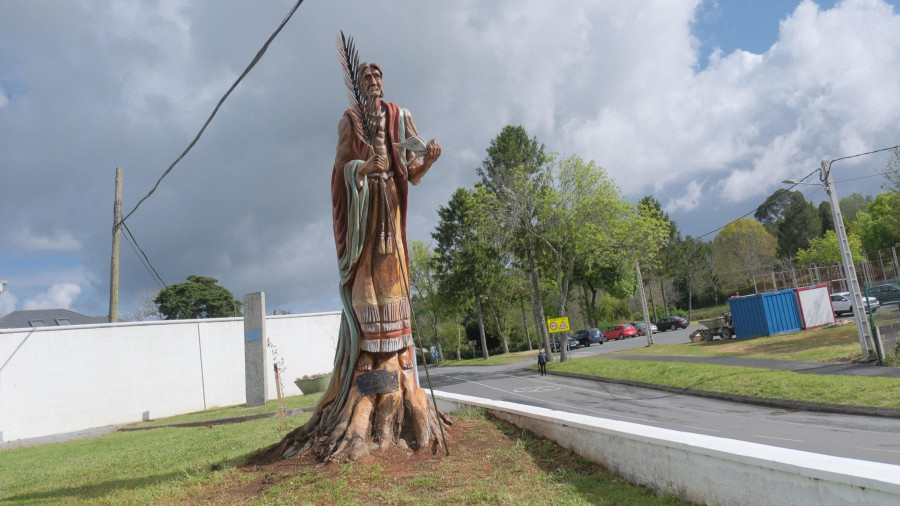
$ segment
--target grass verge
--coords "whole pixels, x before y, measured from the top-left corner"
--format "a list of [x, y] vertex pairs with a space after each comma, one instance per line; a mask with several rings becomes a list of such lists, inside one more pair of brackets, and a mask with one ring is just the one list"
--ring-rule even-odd
[[[458, 416], [451, 430], [451, 456], [395, 453], [345, 464], [307, 464], [293, 459], [264, 466], [243, 466], [249, 456], [282, 438], [277, 418], [203, 428], [156, 428], [144, 431], [116, 433], [99, 438], [5, 451], [0, 462], [0, 501], [21, 504], [91, 504], [95, 503], [208, 504], [355, 504], [374, 503], [397, 504], [607, 504], [630, 505], [685, 504], [677, 500], [627, 483], [598, 464], [592, 463], [561, 447], [508, 424], [474, 413]], [[290, 418], [294, 427], [306, 421], [308, 415]]]
[[536, 360], [538, 350], [531, 350], [533, 351], [513, 352], [506, 354], [500, 354], [492, 356], [486, 360], [480, 357], [479, 358], [458, 360], [445, 360], [439, 364], [430, 367], [459, 366], [471, 366], [475, 365], [490, 366], [502, 365], [529, 360]]
[[835, 376], [806, 374], [757, 368], [673, 362], [619, 360], [606, 358], [583, 358], [575, 361], [548, 364], [548, 370], [635, 381], [654, 384], [767, 398], [862, 406], [900, 408], [900, 379], [851, 376]]
[[[278, 399], [268, 401], [264, 406], [248, 408], [245, 404], [217, 408], [159, 419], [142, 422], [132, 425], [136, 427], [151, 427], [165, 425], [223, 419], [259, 413], [278, 413]], [[284, 405], [286, 410], [308, 407], [314, 407], [322, 393], [284, 397]]]
[[851, 323], [778, 335], [745, 339], [715, 340], [710, 342], [669, 344], [631, 349], [620, 353], [648, 355], [708, 356], [728, 356], [803, 361], [832, 362], [848, 362], [862, 358], [860, 346], [856, 332], [856, 327]]

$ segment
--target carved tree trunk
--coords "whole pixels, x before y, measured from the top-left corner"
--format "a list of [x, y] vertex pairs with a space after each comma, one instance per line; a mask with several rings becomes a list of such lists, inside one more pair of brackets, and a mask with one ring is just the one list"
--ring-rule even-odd
[[423, 389], [417, 383], [413, 369], [402, 369], [396, 353], [388, 353], [375, 360], [374, 370], [365, 372], [355, 371], [345, 379], [351, 382], [345, 402], [338, 406], [336, 394], [343, 385], [338, 385], [335, 376], [330, 387], [320, 401], [312, 418], [303, 426], [296, 429], [283, 438], [275, 447], [285, 459], [300, 453], [311, 454], [326, 462], [340, 462], [359, 459], [380, 448], [396, 446], [420, 450], [428, 448], [435, 452], [444, 445], [441, 423], [452, 424], [451, 419], [434, 407]]

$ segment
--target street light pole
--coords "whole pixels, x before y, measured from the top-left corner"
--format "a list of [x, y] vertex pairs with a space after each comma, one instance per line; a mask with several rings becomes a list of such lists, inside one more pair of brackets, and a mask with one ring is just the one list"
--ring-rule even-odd
[[845, 273], [850, 290], [851, 302], [855, 316], [855, 321], [861, 346], [863, 357], [867, 359], [878, 359], [873, 345], [874, 341], [865, 322], [865, 314], [862, 296], [843, 221], [838, 198], [831, 173], [831, 162], [827, 160], [821, 160], [821, 177], [826, 192], [830, 198], [833, 217], [840, 252]]

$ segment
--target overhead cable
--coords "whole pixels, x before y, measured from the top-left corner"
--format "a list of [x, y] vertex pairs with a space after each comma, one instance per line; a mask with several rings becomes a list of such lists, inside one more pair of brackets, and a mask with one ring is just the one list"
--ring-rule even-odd
[[159, 186], [162, 181], [193, 147], [202, 135], [224, 102], [242, 80], [256, 64], [261, 58], [268, 48], [270, 44], [290, 19], [303, 1], [304, 0], [298, 0], [288, 14], [287, 14], [278, 27], [271, 35], [246, 68], [219, 101], [210, 115], [198, 133], [182, 153], [167, 169], [158, 180], [151, 190], [142, 198], [138, 202], [132, 210], [123, 217], [120, 223], [124, 223], [140, 206], [143, 202], [153, 194]]

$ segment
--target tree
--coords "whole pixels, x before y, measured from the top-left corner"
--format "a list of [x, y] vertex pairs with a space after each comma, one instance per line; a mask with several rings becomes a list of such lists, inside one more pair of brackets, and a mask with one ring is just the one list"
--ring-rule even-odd
[[414, 297], [418, 299], [425, 310], [427, 319], [431, 328], [433, 340], [437, 348], [440, 361], [444, 360], [443, 348], [437, 328], [440, 309], [440, 298], [438, 292], [437, 272], [435, 268], [435, 255], [430, 246], [420, 241], [409, 241], [410, 275], [410, 287]]
[[867, 212], [860, 212], [852, 229], [860, 238], [865, 251], [873, 251], [900, 245], [900, 193], [893, 191], [888, 191], [878, 195], [869, 206]]
[[683, 239], [679, 238], [670, 247], [677, 252], [678, 261], [675, 265], [675, 282], [682, 287], [685, 293], [685, 301], [687, 305], [688, 319], [692, 318], [693, 299], [698, 290], [712, 285], [712, 266], [710, 262], [710, 244], [688, 236]]
[[835, 229], [833, 216], [833, 212], [831, 208], [830, 201], [824, 200], [818, 205], [818, 212], [821, 224], [820, 237], [824, 235], [827, 231]]
[[166, 320], [228, 317], [232, 316], [241, 315], [242, 303], [234, 298], [231, 292], [217, 284], [218, 280], [210, 277], [192, 275], [187, 277], [187, 282], [171, 285], [160, 291], [154, 301], [159, 307], [159, 311]]
[[[841, 264], [842, 260], [837, 238], [836, 232], [832, 230], [827, 232], [823, 237], [814, 239], [808, 248], [797, 251], [796, 259], [798, 267], [804, 268], [812, 266], [821, 266]], [[862, 252], [862, 247], [860, 238], [851, 232], [848, 236], [848, 242], [853, 260], [855, 262], [862, 261], [863, 257]]]
[[718, 233], [713, 241], [713, 264], [717, 272], [723, 289], [726, 293], [733, 292], [753, 283], [754, 275], [762, 271], [771, 270], [775, 260], [775, 239], [759, 221], [748, 218], [742, 218], [728, 224]]
[[489, 240], [486, 233], [485, 216], [479, 204], [486, 197], [483, 189], [468, 191], [460, 187], [454, 194], [447, 206], [441, 206], [438, 211], [440, 221], [432, 236], [437, 242], [437, 253], [436, 262], [439, 290], [459, 308], [473, 301], [478, 317], [483, 357], [489, 359], [484, 324], [483, 297], [488, 292], [493, 280], [502, 273], [502, 266], [497, 263], [498, 253]]
[[885, 172], [883, 175], [888, 180], [888, 184], [883, 185], [883, 188], [890, 191], [900, 191], [900, 147], [896, 147], [891, 150], [891, 156], [887, 163]]
[[159, 320], [164, 319], [155, 300], [159, 293], [159, 290], [149, 290], [141, 293], [141, 303], [139, 307], [132, 312], [125, 315], [125, 319], [129, 321], [136, 321]]
[[522, 126], [513, 127], [508, 125], [491, 142], [487, 150], [487, 156], [478, 171], [482, 184], [490, 198], [486, 203], [486, 208], [492, 219], [496, 233], [493, 237], [502, 239], [508, 246], [516, 245], [515, 251], [530, 279], [533, 313], [538, 321], [536, 326], [545, 349], [549, 350], [549, 334], [543, 323], [546, 319], [541, 294], [539, 276], [535, 261], [535, 237], [527, 232], [535, 217], [535, 210], [539, 196], [545, 189], [542, 170], [547, 160], [543, 144], [539, 143], [536, 137], [530, 137]]
[[839, 203], [841, 212], [845, 226], [849, 231], [851, 229], [860, 212], [865, 212], [873, 201], [873, 197], [869, 196], [864, 196], [860, 193], [854, 192], [840, 199]]
[[817, 237], [821, 234], [822, 226], [820, 215], [816, 207], [805, 199], [802, 192], [783, 189], [777, 189], [755, 210], [754, 217], [765, 226], [766, 230], [777, 238], [777, 250], [781, 256], [793, 256], [798, 249], [807, 247], [810, 239]]
[[806, 200], [801, 192], [791, 192], [788, 203], [783, 212], [783, 216], [777, 226], [776, 236], [779, 253], [783, 256], [793, 256], [798, 249], [809, 247], [810, 240], [819, 236], [822, 227], [817, 208], [811, 203]]
[[[536, 202], [534, 220], [526, 225], [524, 231], [535, 239], [546, 251], [550, 260], [547, 270], [553, 273], [557, 289], [558, 317], [567, 316], [566, 303], [575, 266], [580, 259], [589, 256], [606, 259], [613, 265], [622, 261], [623, 254], [632, 259], [633, 243], [628, 236], [637, 222], [634, 208], [619, 197], [619, 191], [604, 169], [592, 161], [586, 162], [576, 155], [564, 158], [554, 154], [546, 166], [546, 190], [541, 192]], [[567, 361], [567, 354], [563, 346], [560, 360]]]
[[792, 192], [783, 188], [779, 188], [772, 193], [754, 212], [754, 218], [766, 227], [770, 234], [775, 235], [777, 230], [777, 225], [784, 217], [785, 211], [790, 203], [790, 198], [792, 193], [800, 193], [798, 192]]
[[667, 288], [672, 286], [673, 272], [678, 270], [679, 255], [678, 251], [668, 246], [681, 239], [680, 233], [675, 222], [671, 220], [668, 214], [662, 210], [661, 203], [655, 198], [651, 196], [645, 196], [639, 200], [639, 209], [642, 214], [662, 221], [666, 228], [666, 233], [659, 241], [659, 245], [662, 247], [657, 258], [649, 262], [645, 260], [642, 267], [643, 279], [648, 287], [648, 293], [653, 314], [653, 319], [658, 321], [657, 307], [653, 298], [652, 281], [657, 281], [658, 291], [663, 300], [665, 315], [668, 316], [669, 307], [668, 296], [673, 290]]

